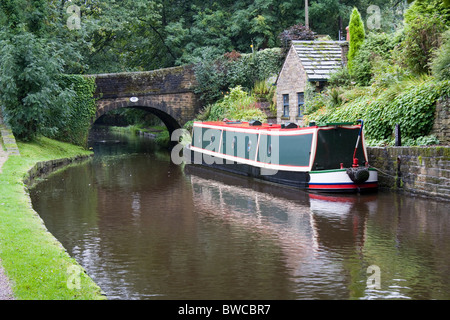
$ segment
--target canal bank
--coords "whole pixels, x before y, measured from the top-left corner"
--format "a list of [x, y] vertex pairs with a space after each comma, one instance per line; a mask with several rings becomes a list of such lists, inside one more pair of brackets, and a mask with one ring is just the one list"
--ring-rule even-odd
[[[2, 159], [3, 164], [0, 175], [0, 238], [1, 242], [0, 251], [1, 266], [3, 275], [0, 279], [0, 296], [4, 299], [31, 300], [79, 300], [104, 299], [101, 290], [53, 236], [48, 231], [39, 216], [33, 209], [24, 181], [28, 182], [37, 176], [86, 157], [90, 157], [92, 153], [79, 147], [45, 138], [39, 138], [29, 143], [14, 143], [12, 134], [7, 136], [7, 144], [3, 133]], [[15, 152], [5, 152], [11, 149]]]
[[369, 162], [372, 166], [378, 169], [379, 175], [379, 185], [381, 189], [397, 192], [402, 192], [444, 200], [450, 201], [450, 146], [433, 146], [423, 147], [416, 146], [412, 147], [368, 147]]

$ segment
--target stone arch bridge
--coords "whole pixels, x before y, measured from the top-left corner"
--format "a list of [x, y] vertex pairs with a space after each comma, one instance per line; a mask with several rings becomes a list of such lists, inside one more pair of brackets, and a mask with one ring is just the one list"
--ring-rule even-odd
[[131, 72], [89, 75], [95, 78], [97, 88], [94, 96], [97, 100], [97, 108], [94, 122], [103, 115], [108, 112], [120, 108], [136, 108], [145, 110], [154, 114], [160, 118], [167, 127], [170, 133], [181, 127], [187, 122], [194, 119], [199, 110], [200, 106], [198, 97], [193, 90], [196, 84], [194, 72], [191, 66], [182, 66], [143, 72]]

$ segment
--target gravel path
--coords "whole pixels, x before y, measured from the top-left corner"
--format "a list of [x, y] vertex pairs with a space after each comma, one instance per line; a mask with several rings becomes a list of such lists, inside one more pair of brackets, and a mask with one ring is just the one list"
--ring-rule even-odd
[[0, 300], [14, 300], [13, 294], [10, 285], [9, 280], [4, 273], [4, 271], [2, 267], [0, 265]]
[[[0, 142], [0, 175], [2, 171], [2, 167], [4, 163], [4, 161], [5, 163], [8, 157], [8, 155], [5, 150], [4, 152], [3, 149], [1, 141]], [[1, 138], [1, 131], [0, 133], [0, 140]]]
[[[1, 266], [1, 258], [0, 260], [0, 300], [14, 300], [14, 299], [9, 281], [9, 279], [7, 278], [3, 269]], [[4, 152], [2, 142], [3, 141], [2, 136], [0, 130], [0, 175], [2, 171], [2, 167], [4, 163], [8, 158], [8, 154], [5, 150]], [[0, 125], [1, 123], [1, 115], [0, 113]]]

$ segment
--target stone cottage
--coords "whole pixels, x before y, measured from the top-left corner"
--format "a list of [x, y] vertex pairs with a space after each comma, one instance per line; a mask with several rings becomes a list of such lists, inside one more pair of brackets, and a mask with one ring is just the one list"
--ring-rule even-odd
[[277, 123], [281, 124], [290, 122], [303, 125], [304, 98], [307, 82], [309, 82], [314, 86], [316, 91], [322, 91], [326, 85], [331, 73], [342, 66], [347, 64], [348, 42], [344, 41], [292, 41], [292, 43], [276, 82], [277, 88], [276, 92], [277, 98]]

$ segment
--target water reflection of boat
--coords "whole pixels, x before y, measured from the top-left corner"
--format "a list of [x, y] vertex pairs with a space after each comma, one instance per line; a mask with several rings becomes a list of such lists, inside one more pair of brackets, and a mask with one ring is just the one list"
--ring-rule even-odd
[[371, 213], [375, 213], [377, 208], [377, 196], [373, 195], [347, 196], [343, 195], [337, 196], [309, 194], [311, 212], [315, 226], [314, 230], [316, 239], [319, 246], [328, 247], [334, 247], [337, 245], [340, 247], [356, 247], [361, 248], [364, 246], [367, 230], [366, 222]]
[[337, 123], [322, 125], [313, 125], [301, 128], [294, 124], [284, 125], [276, 125], [262, 124], [258, 121], [248, 122], [214, 121], [216, 122], [194, 122], [193, 129], [192, 143], [186, 147], [188, 161], [197, 164], [207, 165], [219, 169], [253, 177], [263, 180], [312, 191], [343, 192], [369, 191], [377, 189], [378, 184], [377, 172], [368, 166], [368, 157], [362, 132], [363, 124], [351, 123]]
[[343, 195], [337, 196], [318, 194], [309, 194], [311, 209], [312, 213], [318, 213], [336, 215], [346, 215], [351, 214], [351, 211], [354, 210], [354, 206], [359, 204], [360, 205], [363, 203], [370, 206], [370, 203], [376, 204], [377, 196], [375, 195], [365, 195], [357, 197], [353, 196], [347, 196]]
[[[228, 175], [216, 171], [212, 179], [210, 170], [191, 166], [189, 173], [195, 202], [196, 212], [203, 214], [205, 218], [220, 221], [228, 229], [251, 234], [257, 234], [258, 238], [263, 237], [265, 243], [275, 243], [282, 253], [280, 258], [295, 277], [300, 262], [309, 260], [310, 256], [314, 255], [314, 245], [310, 246], [314, 241], [314, 233], [311, 227], [310, 219], [309, 200], [306, 193], [300, 194], [288, 188], [275, 188], [266, 184], [256, 183], [250, 179], [246, 179], [239, 176]], [[274, 188], [273, 192], [268, 192], [269, 187]]]
[[333, 263], [332, 271], [329, 264], [333, 259], [333, 253], [347, 247], [357, 251], [364, 245], [366, 229], [366, 222], [377, 196], [357, 196], [353, 195], [334, 197], [308, 193], [288, 188], [281, 188], [276, 185], [270, 185], [239, 176], [230, 175], [202, 167], [189, 167], [188, 172], [192, 186], [197, 212], [204, 213], [209, 218], [221, 221], [226, 225], [263, 235], [265, 239], [270, 239], [276, 242], [282, 250], [285, 262], [293, 277], [300, 283], [304, 283], [313, 279], [321, 268], [328, 268], [323, 275], [331, 273], [336, 275], [336, 281], [344, 281], [339, 276], [347, 266]]

